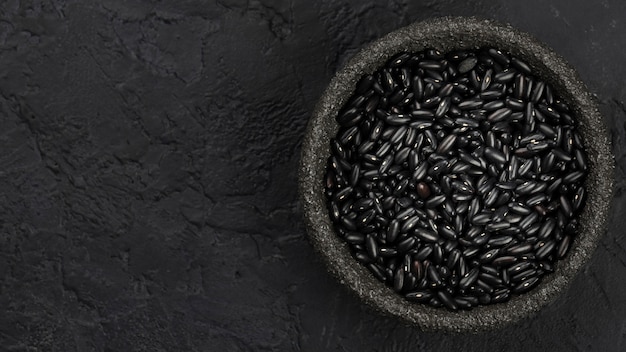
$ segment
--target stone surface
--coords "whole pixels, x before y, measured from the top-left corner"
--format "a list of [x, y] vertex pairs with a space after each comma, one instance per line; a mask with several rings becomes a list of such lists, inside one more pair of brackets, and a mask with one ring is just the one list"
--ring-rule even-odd
[[[6, 0], [0, 2], [0, 318], [0, 349], [11, 351], [243, 351], [404, 350], [525, 351], [546, 350], [623, 351], [626, 347], [626, 258], [624, 177], [626, 170], [626, 66], [622, 63], [626, 29], [626, 5], [622, 0], [586, 1], [347, 1], [240, 1]], [[424, 333], [393, 318], [385, 318], [363, 305], [328, 274], [307, 240], [297, 193], [297, 169], [305, 126], [316, 102], [334, 74], [367, 43], [412, 22], [444, 15], [477, 15], [507, 22], [538, 37], [566, 59], [598, 98], [601, 111], [610, 130], [616, 159], [616, 192], [609, 228], [592, 258], [562, 298], [531, 318], [501, 330], [473, 335]]]

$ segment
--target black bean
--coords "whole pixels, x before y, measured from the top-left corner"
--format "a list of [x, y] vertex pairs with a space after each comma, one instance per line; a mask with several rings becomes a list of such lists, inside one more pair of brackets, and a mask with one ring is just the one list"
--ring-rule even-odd
[[405, 273], [403, 269], [399, 268], [395, 271], [393, 283], [394, 290], [398, 292], [402, 291], [404, 284]]
[[462, 277], [459, 282], [459, 287], [462, 289], [466, 289], [470, 286], [475, 283], [479, 276], [480, 272], [479, 268], [476, 267], [471, 270]]
[[[533, 167], [534, 161], [533, 163], [533, 159], [528, 159], [521, 165], [518, 171], [518, 173], [520, 176], [524, 176], [529, 172], [530, 172]], [[516, 155], [519, 155], [519, 152], [518, 154], [516, 150]], [[521, 148], [517, 150], [524, 149], [526, 148]]]
[[534, 86], [532, 91], [530, 100], [534, 103], [538, 103], [543, 94], [545, 85], [545, 83], [541, 81], [534, 85]]
[[497, 188], [493, 188], [492, 190], [488, 192], [484, 200], [484, 205], [487, 207], [491, 207], [495, 205], [498, 200], [498, 198], [500, 194], [499, 190]]
[[454, 90], [454, 85], [450, 83], [447, 83], [439, 89], [438, 94], [439, 97], [446, 97], [451, 95]]
[[429, 167], [428, 163], [424, 162], [423, 162], [416, 168], [413, 174], [413, 178], [416, 182], [421, 180], [427, 175]]
[[448, 292], [442, 290], [437, 292], [437, 296], [444, 305], [451, 310], [458, 310], [458, 306], [454, 299], [452, 297]]
[[459, 262], [462, 255], [462, 253], [459, 249], [455, 248], [450, 253], [446, 264], [448, 268], [455, 268]]
[[494, 81], [501, 83], [508, 83], [512, 81], [517, 73], [515, 70], [512, 70], [508, 69], [498, 73], [494, 76]]
[[474, 239], [478, 236], [484, 233], [483, 231], [483, 227], [479, 226], [472, 226], [467, 230], [466, 235], [466, 237], [469, 239]]
[[492, 57], [499, 63], [506, 66], [511, 62], [510, 58], [506, 54], [499, 50], [494, 48], [490, 48], [487, 53]]
[[[415, 259], [418, 260], [423, 260], [430, 256], [433, 251], [433, 247], [431, 245], [427, 245], [423, 247], [415, 254]], [[435, 242], [439, 239], [438, 238], [436, 234], [432, 235], [435, 237], [431, 240], [427, 240], [423, 238], [425, 237], [420, 236], [419, 232], [417, 231], [416, 230], [415, 234], [417, 237], [427, 242]]]
[[370, 209], [374, 204], [374, 200], [370, 198], [361, 198], [356, 200], [352, 206], [355, 210], [361, 212]]
[[[473, 257], [479, 253], [481, 249], [482, 248], [476, 247], [469, 247], [463, 250], [463, 255], [465, 258], [469, 258]], [[474, 242], [475, 242], [477, 246], [481, 246], [487, 241], [481, 241], [484, 243], [477, 243], [476, 238]], [[489, 239], [486, 237], [485, 237], [485, 238]]]
[[564, 236], [559, 243], [557, 250], [557, 256], [560, 260], [561, 259], [566, 255], [570, 247], [571, 240], [571, 236]]
[[386, 242], [391, 243], [395, 242], [398, 237], [400, 230], [400, 221], [397, 219], [392, 219], [390, 223], [387, 232], [386, 237]]
[[429, 302], [428, 300], [427, 304], [435, 308], [439, 308], [443, 306], [443, 304], [435, 297], [433, 297]]
[[487, 103], [483, 105], [483, 110], [487, 111], [485, 112], [490, 112], [498, 110], [505, 107], [505, 102], [502, 100], [496, 100]]
[[458, 136], [454, 134], [450, 134], [440, 142], [438, 147], [437, 149], [437, 153], [443, 154], [449, 151], [454, 145], [456, 141], [457, 137]]
[[474, 244], [478, 246], [482, 246], [486, 244], [489, 240], [491, 235], [486, 232], [483, 232], [481, 233], [473, 239], [473, 244]]
[[438, 195], [432, 197], [425, 202], [425, 206], [428, 208], [433, 208], [438, 206], [444, 203], [446, 199], [446, 196], [444, 195]]
[[430, 197], [431, 193], [431, 192], [430, 188], [427, 183], [423, 182], [419, 182], [416, 187], [417, 194], [423, 199], [426, 199]]
[[554, 267], [551, 262], [546, 261], [543, 261], [539, 262], [539, 267], [543, 272], [544, 273], [550, 273], [554, 272]]
[[431, 292], [427, 291], [418, 291], [414, 292], [408, 293], [405, 296], [407, 300], [418, 302], [427, 302], [431, 300], [433, 296]]
[[424, 83], [421, 77], [417, 76], [416, 75], [413, 79], [412, 86], [414, 97], [417, 101], [421, 101], [423, 97], [424, 93]]
[[442, 281], [439, 272], [436, 270], [435, 265], [429, 265], [426, 270], [426, 275], [428, 279], [432, 282], [437, 284], [439, 287], [442, 283]]
[[541, 170], [544, 172], [550, 172], [555, 164], [556, 157], [554, 153], [550, 152], [549, 152], [542, 158], [541, 163]]
[[546, 257], [551, 254], [557, 244], [553, 241], [548, 241], [546, 242], [539, 242], [535, 249], [536, 249], [536, 258], [538, 259], [542, 259]]
[[432, 60], [425, 60], [420, 62], [419, 61], [418, 67], [424, 69], [439, 70], [443, 69], [443, 65], [440, 61]]
[[479, 278], [479, 279], [476, 280], [476, 286], [482, 290], [483, 291], [488, 293], [492, 293], [494, 290], [494, 288], [490, 285], [484, 281]]
[[409, 218], [405, 221], [403, 223], [400, 230], [402, 233], [406, 233], [413, 229], [417, 224], [420, 219], [419, 216], [416, 215]]
[[552, 233], [555, 228], [556, 224], [556, 222], [553, 218], [549, 218], [542, 224], [538, 234], [538, 238], [541, 239], [545, 239], [549, 237]]
[[530, 290], [539, 283], [539, 277], [535, 276], [533, 276], [528, 278], [514, 287], [512, 290], [513, 292], [518, 294], [522, 293], [527, 292]]
[[488, 251], [482, 254], [479, 258], [480, 262], [483, 263], [489, 263], [495, 259], [500, 251], [499, 247]]
[[374, 262], [374, 259], [370, 257], [367, 253], [363, 252], [356, 252], [355, 255], [356, 260], [364, 264], [368, 264]]
[[537, 187], [537, 183], [534, 181], [527, 181], [517, 186], [515, 190], [517, 194], [525, 195], [535, 193], [535, 188]]
[[352, 194], [353, 190], [353, 188], [351, 187], [345, 187], [336, 193], [334, 197], [335, 200], [340, 202], [345, 200], [349, 196]]
[[491, 215], [488, 213], [479, 213], [471, 219], [472, 223], [476, 225], [484, 225], [488, 224], [491, 220]]
[[514, 57], [512, 58], [511, 59], [511, 65], [517, 69], [518, 70], [527, 75], [531, 74], [532, 72], [530, 67], [523, 61], [515, 57]]
[[416, 238], [414, 237], [407, 237], [407, 238], [403, 240], [398, 243], [397, 248], [398, 252], [403, 253], [404, 253], [413, 248], [416, 242]]
[[367, 268], [373, 273], [376, 278], [383, 282], [385, 282], [388, 280], [385, 274], [385, 270], [380, 266], [374, 263], [372, 263], [367, 265]]
[[439, 234], [443, 236], [444, 238], [452, 240], [456, 240], [457, 239], [457, 235], [454, 229], [449, 225], [439, 226]]
[[508, 133], [510, 133], [512, 130], [511, 124], [507, 121], [499, 121], [501, 122], [497, 122], [491, 126], [491, 130], [495, 132]]
[[361, 244], [365, 242], [365, 236], [359, 233], [351, 232], [352, 233], [348, 233], [344, 238], [348, 243], [355, 244]]
[[[522, 261], [507, 269], [508, 273], [513, 275], [517, 275], [530, 269], [534, 271], [534, 265], [532, 262], [526, 261]], [[532, 250], [532, 245], [531, 248]]]
[[382, 71], [382, 75], [381, 79], [383, 88], [388, 92], [390, 92], [394, 91], [397, 86], [392, 74], [391, 74], [390, 70], [386, 69]]
[[384, 258], [392, 257], [396, 257], [398, 255], [398, 251], [396, 249], [392, 248], [384, 247], [380, 247], [379, 250], [379, 255]]
[[561, 206], [561, 211], [570, 219], [573, 215], [574, 211], [573, 206], [567, 196], [562, 195], [559, 197], [559, 201]]
[[520, 244], [507, 248], [507, 253], [513, 256], [518, 257], [533, 250], [533, 248], [532, 244], [528, 243], [522, 243], [524, 244]]
[[558, 112], [551, 107], [547, 106], [543, 104], [537, 104], [537, 109], [543, 114], [549, 117], [554, 120], [559, 120], [561, 116]]
[[485, 73], [483, 77], [482, 77], [480, 90], [483, 91], [485, 91], [491, 84], [493, 74], [493, 70], [492, 69], [488, 69]]
[[[508, 266], [517, 262], [518, 258], [515, 256], [501, 256], [494, 259], [493, 258], [492, 264], [498, 266]], [[508, 254], [514, 254], [512, 253], [508, 252], [510, 253]]]
[[576, 171], [568, 174], [564, 177], [563, 178], [563, 182], [566, 183], [573, 183], [577, 182], [581, 180], [585, 177], [585, 172], [581, 171]]
[[584, 187], [580, 186], [581, 187], [578, 187], [574, 195], [574, 197], [572, 203], [573, 210], [576, 211], [580, 210], [586, 198], [586, 192]]
[[478, 61], [475, 56], [470, 56], [459, 63], [458, 68], [459, 73], [464, 74], [473, 70], [476, 65]]
[[[492, 302], [490, 294], [486, 293], [477, 293], [479, 294], [478, 299], [480, 304], [486, 305], [491, 303]], [[498, 303], [498, 301], [493, 301], [493, 303]], [[508, 295], [507, 298], [508, 300]]]
[[485, 226], [485, 230], [491, 232], [497, 232], [508, 228], [512, 225], [511, 224], [505, 221], [500, 221], [502, 222], [493, 222], [489, 223]]
[[505, 120], [506, 119], [511, 116], [513, 112], [510, 108], [506, 107], [495, 111], [489, 115], [487, 117], [488, 120], [493, 123]]
[[459, 154], [460, 159], [469, 164], [476, 167], [481, 168], [482, 166], [481, 162], [477, 159], [471, 155], [461, 151]]
[[491, 303], [500, 303], [509, 300], [510, 294], [510, 290], [505, 288], [494, 291], [493, 295], [489, 301]]
[[357, 218], [357, 224], [360, 226], [365, 226], [369, 224], [374, 218], [377, 212], [373, 209], [369, 209], [360, 214]]
[[513, 86], [514, 88], [513, 96], [517, 98], [518, 99], [522, 99], [524, 96], [524, 91], [526, 90], [527, 84], [525, 77], [520, 74], [516, 76], [515, 81]]
[[[539, 193], [532, 196], [526, 200], [525, 204], [529, 206], [533, 206], [538, 205], [547, 200], [548, 196], [544, 194]], [[536, 192], [534, 188], [532, 193]]]
[[425, 108], [433, 108], [436, 106], [438, 106], [441, 101], [441, 98], [437, 96], [435, 96], [427, 99], [422, 103], [422, 107]]
[[461, 110], [472, 110], [477, 109], [483, 106], [484, 102], [482, 99], [476, 98], [472, 99], [463, 100], [458, 106]]
[[469, 77], [469, 79], [473, 87], [478, 90], [481, 86], [481, 77], [479, 73], [474, 69], [475, 70], [471, 70], [468, 75]]
[[535, 265], [531, 265], [533, 266], [523, 271], [519, 271], [516, 273], [510, 273], [511, 275], [510, 280], [513, 282], [520, 282], [532, 277], [536, 276], [538, 274], [538, 270]]
[[400, 221], [405, 221], [411, 217], [413, 215], [417, 213], [417, 209], [415, 208], [407, 208], [401, 211], [396, 214], [396, 219]]
[[526, 229], [525, 232], [527, 236], [536, 236], [536, 235], [540, 229], [541, 225], [542, 224], [538, 222], [536, 223], [535, 223]]
[[495, 163], [502, 164], [506, 162], [507, 161], [505, 155], [501, 152], [493, 148], [489, 147], [488, 146], [485, 150], [484, 154], [490, 161]]
[[389, 66], [392, 67], [400, 67], [407, 63], [410, 60], [411, 56], [409, 53], [404, 52], [399, 54], [398, 54], [391, 59], [390, 62]]
[[399, 142], [403, 139], [406, 134], [408, 130], [407, 126], [399, 126], [391, 136], [389, 140], [393, 145], [399, 145]]
[[422, 240], [428, 242], [437, 242], [439, 238], [439, 236], [435, 232], [425, 229], [421, 228], [417, 228], [414, 232], [417, 237]]
[[492, 100], [497, 99], [503, 96], [504, 93], [502, 91], [498, 90], [488, 90], [480, 93], [480, 98], [486, 100]]
[[473, 187], [471, 185], [464, 182], [457, 181], [453, 181], [451, 184], [452, 188], [456, 191], [461, 193], [470, 195], [474, 193], [475, 191]]
[[444, 97], [440, 102], [435, 112], [435, 118], [439, 118], [443, 116], [447, 113], [450, 108], [451, 104], [451, 101], [449, 97]]
[[523, 215], [527, 215], [531, 213], [531, 210], [522, 203], [518, 202], [513, 202], [515, 203], [509, 203], [508, 206], [510, 210], [518, 214]]
[[582, 170], [587, 170], [587, 159], [585, 155], [581, 149], [577, 148], [574, 152], [576, 163], [579, 169]]
[[375, 236], [369, 235], [366, 238], [365, 242], [368, 255], [372, 258], [377, 258], [379, 254], [379, 249]]
[[479, 273], [479, 279], [484, 282], [494, 287], [498, 287], [503, 285], [503, 280], [496, 275], [498, 274], [492, 274], [484, 272]]
[[470, 296], [466, 296], [464, 297], [455, 297], [454, 299], [455, 303], [459, 306], [460, 309], [469, 309], [478, 304], [478, 299], [475, 297]]
[[[492, 236], [487, 243], [490, 245], [488, 246], [497, 247], [501, 247], [506, 245], [512, 242], [513, 240], [513, 236], [507, 235], [502, 235], [498, 236]], [[489, 231], [488, 227], [489, 225], [485, 227], [485, 230]], [[507, 223], [507, 229], [511, 225]]]

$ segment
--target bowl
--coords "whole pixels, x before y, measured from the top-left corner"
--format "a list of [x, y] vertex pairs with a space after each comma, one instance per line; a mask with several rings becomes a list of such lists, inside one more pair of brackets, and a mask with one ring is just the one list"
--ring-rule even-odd
[[[531, 316], [556, 299], [568, 286], [588, 261], [605, 230], [612, 196], [614, 160], [610, 146], [610, 139], [594, 98], [573, 68], [551, 49], [528, 34], [491, 20], [460, 17], [445, 17], [415, 23], [395, 31], [371, 43], [354, 56], [334, 77], [316, 105], [306, 131], [303, 143], [299, 174], [299, 188], [309, 239], [331, 274], [365, 303], [385, 315], [395, 317], [424, 331], [475, 332], [498, 328]], [[378, 280], [351, 256], [348, 246], [334, 231], [326, 204], [324, 180], [327, 159], [330, 155], [330, 139], [336, 134], [339, 127], [335, 119], [340, 109], [353, 93], [355, 85], [362, 75], [372, 73], [387, 62], [393, 55], [403, 51], [418, 52], [432, 47], [444, 53], [459, 49], [475, 49], [484, 46], [491, 46], [507, 51], [528, 63], [533, 69], [535, 74], [553, 87], [570, 107], [579, 123], [579, 130], [584, 143], [589, 161], [589, 173], [585, 183], [588, 193], [586, 205], [580, 216], [579, 230], [567, 256], [558, 262], [555, 272], [545, 276], [539, 285], [525, 294], [513, 297], [504, 303], [479, 306], [467, 311], [452, 311], [409, 302]]]

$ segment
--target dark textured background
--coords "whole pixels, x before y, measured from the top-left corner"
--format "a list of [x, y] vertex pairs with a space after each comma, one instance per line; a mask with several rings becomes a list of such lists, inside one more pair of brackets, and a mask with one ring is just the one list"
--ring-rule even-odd
[[[485, 351], [621, 351], [626, 350], [626, 225], [625, 209], [626, 125], [626, 2], [619, 0], [587, 1], [391, 1], [243, 1], [1, 0], [0, 13], [0, 351], [365, 351], [437, 351], [444, 350]], [[529, 320], [500, 331], [475, 335], [447, 335], [421, 332], [366, 309], [325, 272], [306, 239], [297, 196], [296, 172], [302, 136], [311, 109], [335, 71], [365, 43], [411, 22], [442, 15], [478, 15], [509, 22], [543, 40], [571, 63], [597, 97], [612, 135], [617, 164], [616, 198], [609, 230], [591, 261], [562, 299]]]

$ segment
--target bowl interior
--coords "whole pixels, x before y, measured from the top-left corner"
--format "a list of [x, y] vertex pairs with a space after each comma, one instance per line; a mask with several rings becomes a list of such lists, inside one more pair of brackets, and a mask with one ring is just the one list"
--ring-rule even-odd
[[[552, 50], [529, 35], [511, 27], [488, 20], [457, 18], [442, 18], [416, 23], [393, 32], [374, 42], [359, 52], [333, 79], [319, 101], [309, 122], [303, 146], [300, 170], [300, 190], [309, 237], [330, 272], [365, 302], [385, 314], [398, 317], [424, 330], [479, 331], [501, 326], [527, 317], [556, 298], [568, 285], [582, 266], [588, 261], [605, 228], [612, 193], [613, 175], [613, 162], [608, 135], [595, 101], [574, 70]], [[334, 233], [326, 206], [323, 183], [326, 161], [330, 154], [329, 141], [336, 133], [339, 127], [334, 118], [342, 106], [353, 93], [355, 85], [362, 75], [374, 72], [395, 54], [402, 51], [418, 52], [430, 47], [445, 52], [460, 49], [476, 49], [485, 46], [492, 46], [511, 53], [525, 61], [533, 68], [534, 74], [550, 84], [569, 106], [580, 123], [579, 128], [589, 160], [589, 173], [585, 184], [588, 194], [586, 205], [580, 216], [580, 228], [568, 255], [559, 261], [553, 274], [546, 275], [538, 286], [526, 294], [512, 297], [507, 303], [476, 307], [472, 310], [454, 312], [409, 302], [379, 281], [351, 256], [347, 245]]]

